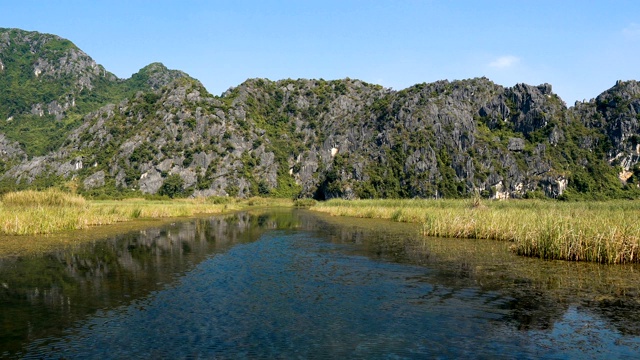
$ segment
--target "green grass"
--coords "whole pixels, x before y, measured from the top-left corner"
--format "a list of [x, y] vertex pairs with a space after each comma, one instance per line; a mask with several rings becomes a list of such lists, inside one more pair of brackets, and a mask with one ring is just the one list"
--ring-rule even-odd
[[551, 259], [594, 262], [612, 264], [640, 262], [640, 224], [637, 220], [640, 210], [640, 201], [578, 202], [573, 203], [535, 200], [505, 201], [449, 200], [362, 200], [354, 201], [332, 200], [312, 206], [312, 210], [339, 216], [388, 219], [395, 221], [420, 223], [424, 236], [460, 238], [490, 239], [513, 242], [512, 250], [521, 255]]

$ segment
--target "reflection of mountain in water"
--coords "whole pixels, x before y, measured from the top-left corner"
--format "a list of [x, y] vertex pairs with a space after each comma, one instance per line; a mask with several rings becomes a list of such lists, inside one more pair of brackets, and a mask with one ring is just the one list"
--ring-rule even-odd
[[603, 318], [622, 334], [640, 336], [640, 267], [636, 265], [617, 266], [559, 261], [546, 261], [516, 256], [509, 249], [509, 243], [486, 240], [426, 238], [420, 236], [420, 226], [365, 219], [341, 218], [322, 216], [315, 226], [330, 234], [333, 242], [359, 244], [365, 246], [367, 255], [388, 261], [408, 263], [435, 269], [426, 273], [420, 280], [434, 285], [432, 292], [424, 295], [424, 299], [434, 298], [449, 299], [473, 289], [478, 292], [469, 301], [481, 296], [508, 311], [509, 315], [505, 320], [514, 322], [518, 330], [551, 330], [572, 306], [587, 311]]
[[23, 342], [61, 331], [82, 317], [99, 309], [105, 309], [126, 304], [153, 291], [158, 290], [175, 280], [176, 276], [187, 271], [206, 258], [227, 249], [235, 244], [254, 241], [267, 229], [294, 225], [290, 214], [259, 214], [240, 213], [226, 216], [178, 222], [166, 226], [128, 233], [106, 240], [96, 241], [73, 250], [32, 257], [0, 259], [0, 294], [2, 329], [0, 336], [0, 348], [16, 352], [16, 342]]
[[[250, 291], [259, 299], [261, 286], [268, 293], [270, 286], [300, 286], [308, 290], [297, 295], [314, 304], [311, 296], [326, 297], [336, 279], [316, 280], [315, 284], [293, 284], [297, 277], [308, 273], [325, 274], [324, 264], [334, 262], [343, 266], [343, 282], [375, 287], [387, 263], [401, 263], [410, 267], [409, 277], [394, 285], [411, 293], [410, 304], [433, 311], [438, 317], [452, 319], [479, 316], [496, 324], [495, 329], [507, 329], [521, 337], [534, 333], [550, 334], [558, 329], [558, 324], [575, 315], [596, 317], [609, 331], [629, 336], [637, 343], [640, 332], [640, 273], [637, 266], [616, 266], [544, 261], [515, 256], [508, 249], [509, 243], [475, 240], [422, 238], [419, 226], [366, 219], [333, 218], [304, 211], [283, 210], [236, 214], [205, 219], [196, 219], [124, 234], [111, 239], [97, 241], [74, 249], [41, 256], [0, 260], [0, 356], [19, 355], [23, 348], [37, 339], [42, 343], [61, 336], [94, 313], [126, 308], [153, 294], [165, 293], [186, 279], [197, 278], [192, 270], [203, 265], [214, 268], [214, 264], [206, 260], [224, 252], [245, 254], [238, 260], [252, 275]], [[292, 233], [297, 242], [289, 245], [254, 240], [269, 238], [264, 232], [277, 229], [285, 231], [270, 237]], [[301, 268], [287, 268], [285, 273], [272, 272], [273, 285], [259, 277], [270, 269], [269, 261], [282, 265], [290, 262]], [[361, 272], [349, 268], [350, 260], [359, 263]], [[242, 299], [233, 298], [224, 300], [232, 305]], [[237, 247], [228, 252], [234, 245], [245, 243], [249, 248]], [[228, 274], [229, 278], [242, 278], [243, 274]], [[340, 319], [346, 328], [352, 319]], [[382, 266], [368, 268], [371, 260]], [[352, 304], [348, 311], [356, 311], [358, 306]]]

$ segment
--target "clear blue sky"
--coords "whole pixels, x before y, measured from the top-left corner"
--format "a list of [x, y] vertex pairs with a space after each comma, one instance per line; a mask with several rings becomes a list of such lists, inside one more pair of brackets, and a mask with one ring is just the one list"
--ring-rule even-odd
[[147, 64], [158, 61], [173, 69], [183, 70], [201, 81], [210, 92], [219, 94], [249, 78], [262, 77], [274, 80], [289, 78], [320, 78], [329, 79], [354, 78], [396, 89], [402, 89], [417, 83], [485, 76], [499, 84], [509, 86], [522, 82], [535, 85], [547, 82], [570, 105], [579, 100], [592, 98], [615, 84], [616, 80], [640, 80], [640, 0], [604, 1], [470, 1], [384, 0], [212, 1], [60, 0], [56, 1], [0, 0], [2, 15], [0, 27], [11, 27], [57, 34], [72, 41], [110, 71], [125, 79]]

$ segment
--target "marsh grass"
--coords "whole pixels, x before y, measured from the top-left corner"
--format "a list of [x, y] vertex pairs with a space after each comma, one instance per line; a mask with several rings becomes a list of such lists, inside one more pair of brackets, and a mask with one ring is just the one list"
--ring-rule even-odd
[[313, 199], [308, 198], [305, 198], [301, 199], [297, 199], [293, 202], [293, 206], [299, 208], [309, 208], [317, 204], [317, 201]]
[[4, 194], [0, 199], [2, 205], [9, 208], [30, 207], [83, 207], [86, 205], [86, 201], [83, 197], [63, 192], [59, 190], [38, 191], [28, 190], [27, 191], [13, 192]]
[[65, 230], [83, 229], [94, 226], [112, 224], [137, 219], [179, 217], [194, 216], [200, 214], [217, 214], [263, 204], [268, 204], [266, 200], [255, 199], [240, 201], [229, 199], [222, 201], [218, 198], [206, 198], [167, 200], [162, 201], [139, 199], [88, 201], [80, 196], [66, 193], [58, 190], [40, 191], [26, 191], [4, 194], [0, 199], [0, 235], [24, 235], [47, 234]]
[[640, 202], [629, 201], [593, 202], [572, 203], [537, 200], [507, 201], [483, 201], [473, 200], [362, 200], [354, 201], [334, 200], [314, 205], [312, 210], [340, 216], [387, 219], [402, 222], [411, 222], [421, 224], [421, 232], [426, 236], [457, 238], [490, 239], [513, 242], [511, 248], [518, 254], [542, 258], [605, 263], [612, 264], [640, 262], [640, 224], [637, 220], [640, 213]]

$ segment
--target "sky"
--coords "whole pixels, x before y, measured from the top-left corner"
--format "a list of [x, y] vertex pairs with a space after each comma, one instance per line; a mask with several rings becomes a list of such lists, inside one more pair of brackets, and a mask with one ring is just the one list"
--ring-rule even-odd
[[91, 0], [0, 0], [0, 26], [55, 34], [70, 40], [108, 70], [121, 78], [127, 78], [151, 62], [161, 62], [170, 68], [184, 71], [201, 82], [212, 93], [218, 95], [250, 78], [287, 79], [309, 78], [331, 80], [349, 77], [399, 90], [418, 83], [442, 80], [458, 80], [484, 76], [503, 86], [525, 83], [535, 85], [546, 83], [570, 106], [576, 101], [588, 100], [615, 85], [617, 80], [640, 80], [640, 0], [605, 1], [541, 0], [533, 1], [429, 0], [273, 0], [181, 1]]

